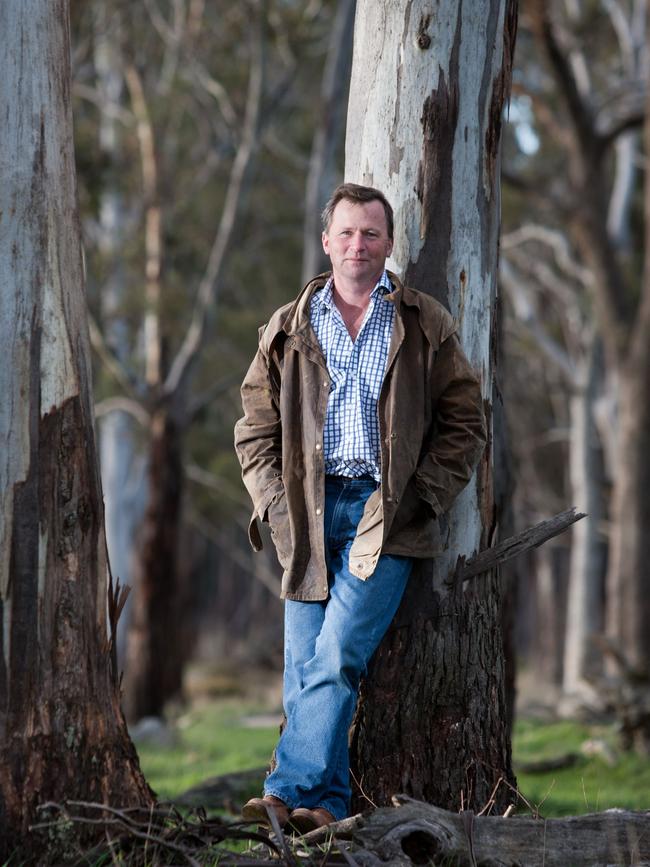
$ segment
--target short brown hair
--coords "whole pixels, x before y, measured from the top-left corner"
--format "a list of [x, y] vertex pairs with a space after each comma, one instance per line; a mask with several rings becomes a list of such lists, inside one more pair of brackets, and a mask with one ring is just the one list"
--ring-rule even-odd
[[347, 200], [357, 203], [364, 203], [377, 200], [381, 203], [384, 209], [389, 240], [393, 240], [394, 223], [392, 207], [382, 192], [377, 189], [352, 183], [343, 183], [337, 187], [323, 209], [321, 216], [323, 227], [326, 233], [329, 229], [336, 205], [342, 200]]

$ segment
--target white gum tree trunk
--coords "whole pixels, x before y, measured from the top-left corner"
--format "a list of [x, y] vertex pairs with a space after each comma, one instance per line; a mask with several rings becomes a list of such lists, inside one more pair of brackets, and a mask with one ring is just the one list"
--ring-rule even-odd
[[120, 712], [116, 673], [111, 673], [106, 629], [107, 567], [100, 482], [93, 433], [88, 333], [76, 195], [70, 92], [68, 3], [63, 0], [23, 0], [0, 5], [0, 162], [0, 340], [6, 356], [0, 367], [0, 508], [0, 861], [15, 850], [28, 856], [30, 847], [43, 856], [43, 840], [27, 831], [38, 803], [72, 798], [125, 804], [148, 803], [151, 795], [143, 779]]
[[595, 682], [603, 672], [602, 652], [596, 640], [604, 630], [605, 612], [605, 581], [607, 550], [603, 529], [606, 519], [604, 496], [605, 481], [603, 457], [595, 416], [595, 406], [603, 387], [604, 361], [601, 341], [595, 338], [590, 348], [588, 357], [581, 362], [577, 376], [579, 384], [571, 399], [570, 410], [571, 419], [570, 466], [572, 502], [589, 517], [573, 526], [562, 687], [566, 712], [574, 711], [578, 706], [599, 704]]
[[[499, 157], [502, 110], [508, 96], [518, 5], [512, 0], [370, 2], [359, 0], [357, 13], [346, 144], [346, 180], [381, 188], [395, 208], [395, 244], [392, 265], [410, 286], [436, 296], [454, 315], [465, 351], [480, 374], [488, 423], [495, 389], [497, 253], [500, 214]], [[436, 561], [423, 563], [414, 576], [397, 619], [378, 652], [362, 692], [353, 734], [352, 769], [366, 796], [378, 804], [387, 803], [394, 792], [405, 792], [451, 809], [484, 807], [499, 777], [513, 782], [504, 698], [504, 665], [499, 618], [498, 577], [491, 573], [463, 587], [446, 585], [460, 554], [467, 556], [492, 543], [498, 531], [492, 485], [492, 445], [491, 440], [475, 476], [444, 520], [449, 529], [447, 549]], [[509, 802], [508, 787], [497, 785], [496, 808]]]
[[[105, 525], [108, 551], [113, 574], [124, 585], [133, 586], [132, 564], [135, 530], [143, 514], [145, 495], [143, 458], [138, 458], [135, 449], [134, 421], [132, 416], [121, 410], [113, 410], [98, 420], [100, 464], [105, 505]], [[98, 248], [104, 262], [106, 277], [100, 296], [105, 339], [120, 363], [127, 367], [131, 352], [128, 329], [123, 312], [128, 290], [121, 252], [126, 240], [126, 212], [123, 196], [116, 181], [121, 155], [120, 126], [110, 110], [101, 110], [99, 120], [99, 145], [111, 170], [100, 194], [98, 224]], [[124, 88], [120, 47], [121, 26], [119, 11], [99, 3], [95, 10], [95, 38], [94, 61], [97, 77], [97, 89], [102, 103], [108, 106], [120, 104]], [[129, 596], [118, 622], [117, 648], [120, 664], [125, 657], [126, 637], [131, 611], [131, 596]]]

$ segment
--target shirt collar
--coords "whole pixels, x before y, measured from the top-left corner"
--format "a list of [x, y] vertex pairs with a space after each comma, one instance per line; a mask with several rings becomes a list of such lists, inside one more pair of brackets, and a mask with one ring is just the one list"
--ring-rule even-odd
[[[334, 283], [333, 276], [330, 276], [324, 286], [313, 294], [313, 302], [320, 306], [323, 306], [329, 309], [334, 305], [333, 298], [333, 289]], [[370, 295], [371, 299], [382, 297], [392, 292], [394, 288], [385, 269], [382, 274]]]

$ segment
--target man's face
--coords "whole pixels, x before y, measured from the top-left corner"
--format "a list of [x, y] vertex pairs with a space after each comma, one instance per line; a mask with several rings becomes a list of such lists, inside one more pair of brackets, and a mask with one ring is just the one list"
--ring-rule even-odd
[[329, 229], [321, 235], [325, 253], [330, 257], [335, 282], [338, 277], [360, 283], [375, 284], [383, 271], [386, 259], [392, 252], [392, 241], [388, 236], [385, 211], [380, 201], [376, 200], [364, 203], [359, 203], [343, 199], [335, 207]]

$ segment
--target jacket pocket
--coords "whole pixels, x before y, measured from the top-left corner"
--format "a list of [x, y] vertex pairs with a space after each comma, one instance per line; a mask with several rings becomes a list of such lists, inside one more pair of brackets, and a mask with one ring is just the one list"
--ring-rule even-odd
[[292, 549], [291, 534], [286, 495], [283, 491], [276, 500], [271, 502], [267, 509], [267, 517], [271, 533], [271, 537], [275, 547], [278, 560], [283, 569], [288, 569], [290, 563], [292, 558]]

